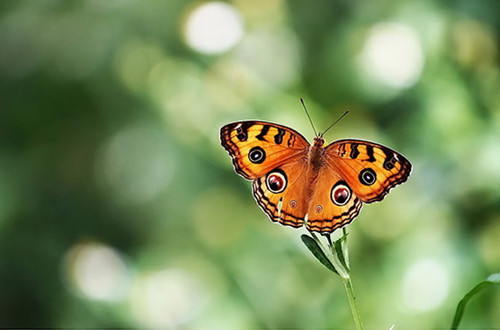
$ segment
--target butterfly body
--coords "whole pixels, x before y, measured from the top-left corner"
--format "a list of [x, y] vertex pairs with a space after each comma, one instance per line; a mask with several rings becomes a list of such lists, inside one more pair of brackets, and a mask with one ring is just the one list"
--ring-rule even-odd
[[310, 167], [317, 172], [322, 165], [324, 160], [325, 150], [323, 146], [324, 146], [325, 140], [320, 136], [316, 136], [318, 137], [315, 137], [313, 145], [309, 148], [308, 156]]
[[319, 137], [315, 137], [313, 145], [309, 146], [306, 150], [307, 150], [307, 155], [305, 161], [307, 164], [307, 168], [304, 174], [307, 178], [307, 184], [304, 188], [306, 192], [306, 196], [310, 199], [314, 191], [317, 181], [319, 172], [324, 163], [325, 150], [323, 146], [325, 142], [322, 137], [318, 136]]
[[231, 156], [236, 172], [245, 178], [253, 181], [252, 188], [254, 197], [261, 208], [271, 220], [288, 226], [299, 227], [306, 224], [308, 230], [327, 234], [350, 223], [359, 213], [363, 202], [368, 203], [382, 200], [391, 188], [407, 180], [411, 169], [411, 163], [400, 154], [384, 146], [370, 142], [350, 139], [336, 141], [325, 146], [325, 141], [321, 134], [315, 137], [312, 145], [299, 133], [288, 127], [272, 123], [259, 121], [243, 121], [228, 124], [222, 127], [220, 133], [221, 143]]

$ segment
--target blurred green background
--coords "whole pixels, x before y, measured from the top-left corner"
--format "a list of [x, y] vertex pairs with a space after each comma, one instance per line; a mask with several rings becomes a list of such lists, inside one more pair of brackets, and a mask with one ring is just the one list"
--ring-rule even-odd
[[[250, 183], [235, 174], [228, 156], [219, 143], [219, 127], [233, 120], [257, 119], [277, 122], [295, 128], [311, 140], [315, 137], [298, 100], [303, 96], [319, 131], [348, 109], [351, 113], [328, 133], [326, 139], [359, 138], [383, 143], [403, 153], [415, 166], [408, 182], [392, 191], [383, 202], [365, 206], [359, 217], [348, 227], [353, 280], [363, 321], [367, 327], [387, 329], [395, 323], [396, 329], [449, 327], [456, 305], [465, 292], [500, 268], [500, 70], [499, 65], [500, 1], [404, 0], [361, 1], [237, 0], [226, 2], [196, 2], [184, 0], [16, 0], [0, 2], [0, 327], [151, 327], [197, 329], [238, 328], [354, 328], [342, 282], [314, 259], [299, 240], [304, 231], [272, 224], [252, 199]], [[500, 289], [483, 292], [470, 303], [463, 322], [463, 327], [500, 327]]]

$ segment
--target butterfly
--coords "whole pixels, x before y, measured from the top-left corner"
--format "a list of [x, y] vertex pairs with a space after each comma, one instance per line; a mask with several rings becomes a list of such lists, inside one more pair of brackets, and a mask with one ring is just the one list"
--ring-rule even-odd
[[252, 185], [253, 195], [257, 203], [273, 222], [292, 227], [300, 227], [305, 224], [308, 230], [326, 235], [350, 223], [359, 213], [363, 204], [381, 201], [393, 187], [406, 181], [411, 171], [412, 165], [403, 155], [385, 146], [371, 142], [352, 139], [337, 140], [325, 146], [325, 141], [321, 133], [316, 135], [312, 145], [298, 132], [286, 126], [262, 121], [240, 121], [227, 124], [220, 129], [220, 137], [221, 143], [231, 157], [236, 172], [245, 178], [253, 181]]

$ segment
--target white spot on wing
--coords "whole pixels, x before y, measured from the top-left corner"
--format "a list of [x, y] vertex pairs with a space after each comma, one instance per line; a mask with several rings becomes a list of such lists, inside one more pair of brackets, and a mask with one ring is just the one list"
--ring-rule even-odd
[[278, 208], [278, 217], [281, 218], [281, 212], [283, 203], [283, 199], [281, 197], [280, 199], [277, 206]]

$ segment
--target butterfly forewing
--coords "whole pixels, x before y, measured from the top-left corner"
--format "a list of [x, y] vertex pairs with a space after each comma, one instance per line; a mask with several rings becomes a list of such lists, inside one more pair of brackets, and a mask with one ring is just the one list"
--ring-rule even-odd
[[340, 140], [334, 142], [326, 147], [326, 161], [332, 167], [333, 171], [337, 172], [342, 176], [353, 191], [363, 202], [368, 203], [382, 200], [388, 193], [391, 188], [406, 181], [411, 171], [411, 163], [402, 155], [391, 149], [379, 144], [360, 140]]
[[307, 151], [309, 144], [305, 138], [299, 133], [287, 127], [270, 123], [257, 121], [243, 121], [228, 124], [222, 127], [220, 131], [220, 135], [221, 143], [228, 152], [233, 160], [233, 164], [237, 173], [248, 179], [256, 179], [266, 174], [273, 169], [278, 166], [297, 157], [303, 156]]

